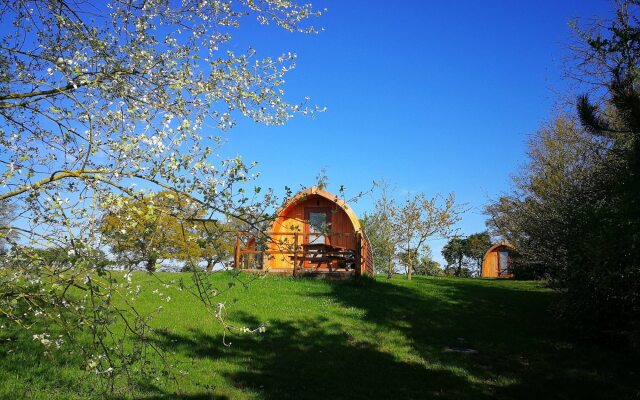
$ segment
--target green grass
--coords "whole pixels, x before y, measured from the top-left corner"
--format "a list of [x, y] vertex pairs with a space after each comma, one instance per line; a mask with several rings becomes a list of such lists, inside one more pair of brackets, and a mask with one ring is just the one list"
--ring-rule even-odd
[[[167, 328], [162, 341], [174, 352], [172, 359], [189, 374], [180, 380], [180, 398], [279, 399], [319, 398], [448, 399], [571, 399], [578, 398], [607, 399], [640, 398], [638, 358], [577, 339], [554, 318], [550, 310], [557, 295], [534, 282], [528, 282], [416, 277], [411, 283], [400, 278], [344, 282], [267, 277], [253, 281], [248, 289], [237, 286], [223, 298], [229, 301], [230, 320], [240, 325], [253, 326], [264, 323], [268, 330], [262, 334], [227, 337], [232, 343], [230, 347], [223, 346], [220, 327], [191, 295], [174, 289], [159, 288], [173, 299], [154, 320], [154, 325]], [[4, 398], [85, 398], [90, 396], [91, 379], [78, 367], [79, 359], [63, 354], [42, 355], [39, 347], [33, 341], [3, 337], [0, 346], [0, 395]], [[170, 381], [143, 382], [139, 392], [119, 395], [140, 398], [173, 398], [177, 389]], [[152, 291], [160, 286], [142, 272], [134, 277], [143, 286], [143, 294], [137, 302], [140, 309], [149, 312], [159, 303]], [[219, 273], [214, 279], [221, 288], [232, 278]], [[180, 275], [160, 275], [166, 280]]]

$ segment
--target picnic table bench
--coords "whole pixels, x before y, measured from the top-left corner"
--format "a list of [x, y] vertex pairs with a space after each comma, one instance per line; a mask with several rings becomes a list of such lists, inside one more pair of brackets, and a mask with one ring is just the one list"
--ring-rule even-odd
[[344, 247], [321, 243], [308, 243], [306, 244], [302, 244], [303, 251], [301, 256], [295, 255], [289, 257], [293, 260], [302, 261], [302, 262], [306, 261], [311, 264], [315, 264], [316, 271], [322, 264], [326, 264], [331, 273], [333, 270], [332, 265], [335, 261], [339, 268], [340, 267], [347, 269], [351, 266], [352, 268], [355, 255], [353, 251]]

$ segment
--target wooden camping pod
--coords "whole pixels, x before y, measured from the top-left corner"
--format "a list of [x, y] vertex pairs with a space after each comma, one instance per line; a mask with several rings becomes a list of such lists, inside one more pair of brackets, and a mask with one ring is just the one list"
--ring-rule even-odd
[[373, 274], [373, 258], [371, 246], [353, 210], [342, 200], [327, 191], [314, 186], [298, 193], [280, 208], [268, 234], [269, 240], [262, 251], [241, 248], [241, 240], [237, 240], [236, 259], [236, 268], [246, 266], [245, 258], [260, 254], [260, 262], [253, 264], [253, 268], [274, 273], [290, 274], [317, 273], [354, 274], [358, 276], [365, 274]]
[[487, 250], [484, 257], [482, 267], [482, 272], [481, 276], [484, 278], [513, 278], [512, 261], [511, 253], [515, 249], [512, 245], [506, 242], [500, 242]]

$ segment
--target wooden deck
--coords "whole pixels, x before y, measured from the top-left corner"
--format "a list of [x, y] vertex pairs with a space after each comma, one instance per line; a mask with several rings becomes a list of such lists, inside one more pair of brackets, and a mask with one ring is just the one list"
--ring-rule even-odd
[[[307, 268], [299, 271], [298, 270], [297, 277], [312, 278], [334, 280], [345, 280], [354, 278], [357, 276], [354, 270], [333, 270], [331, 271], [326, 268], [314, 269], [316, 268]], [[242, 269], [243, 272], [261, 274], [265, 274], [283, 276], [292, 276], [293, 271], [289, 268], [272, 268], [270, 269]]]
[[[240, 231], [237, 236], [234, 258], [234, 268], [251, 271], [273, 274], [315, 276], [321, 276], [330, 274], [338, 276], [346, 276], [359, 275], [362, 256], [362, 237], [360, 232], [332, 232], [303, 234], [299, 233], [266, 233], [272, 238], [278, 238], [266, 244], [259, 250], [256, 245], [256, 240], [246, 233]], [[355, 244], [352, 248], [330, 244], [342, 237], [352, 237]], [[323, 236], [327, 242], [319, 243], [313, 242], [315, 236]]]

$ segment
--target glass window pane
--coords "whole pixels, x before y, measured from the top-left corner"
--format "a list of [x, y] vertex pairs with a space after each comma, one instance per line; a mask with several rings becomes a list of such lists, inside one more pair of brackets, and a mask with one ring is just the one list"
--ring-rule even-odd
[[[323, 212], [309, 212], [309, 233], [321, 233], [326, 230], [327, 218], [327, 214]], [[308, 243], [325, 243], [325, 235], [309, 235]]]
[[509, 256], [508, 252], [499, 252], [499, 256], [500, 258], [499, 263], [500, 269], [500, 273], [508, 273], [508, 266]]

